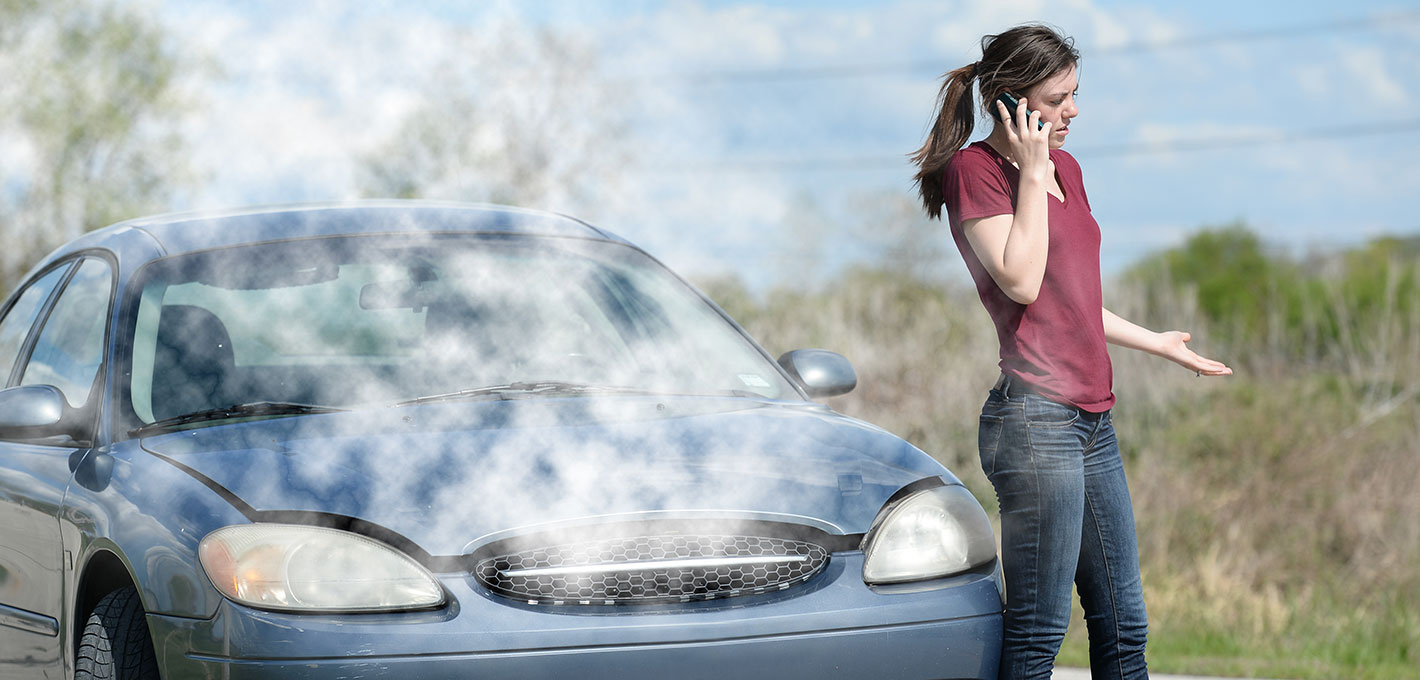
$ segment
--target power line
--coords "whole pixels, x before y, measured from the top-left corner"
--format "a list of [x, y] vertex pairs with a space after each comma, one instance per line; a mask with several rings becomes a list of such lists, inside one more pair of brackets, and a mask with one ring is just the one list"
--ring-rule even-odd
[[[1088, 145], [1070, 148], [1071, 154], [1083, 158], [1102, 158], [1197, 152], [1373, 136], [1384, 134], [1414, 134], [1420, 131], [1420, 118], [1408, 120], [1371, 122], [1345, 126], [1331, 126], [1285, 131], [1214, 136], [1154, 143], [1142, 142]], [[650, 171], [680, 173], [716, 172], [855, 171], [875, 171], [909, 166], [906, 153], [896, 154], [863, 154], [851, 156], [728, 159], [646, 168]]]
[[1170, 40], [1154, 41], [1144, 41], [1109, 47], [1100, 47], [1089, 53], [1110, 54], [1188, 48], [1235, 42], [1282, 39], [1314, 34], [1365, 31], [1373, 28], [1398, 24], [1420, 22], [1420, 11], [1397, 11], [1378, 14], [1370, 17], [1339, 20], [1323, 23], [1238, 31]]
[[[630, 76], [615, 80], [634, 81], [658, 81], [673, 80], [689, 84], [774, 82], [865, 77], [891, 73], [926, 71], [938, 72], [944, 67], [941, 58], [930, 58], [815, 66], [710, 70]], [[1114, 55], [1201, 47], [1240, 42], [1285, 39], [1315, 34], [1365, 31], [1379, 27], [1420, 22], [1420, 11], [1397, 11], [1366, 17], [1284, 27], [1238, 31], [1166, 40], [1140, 41], [1111, 46], [1102, 46], [1081, 50], [1087, 55]]]
[[1243, 147], [1266, 146], [1322, 140], [1372, 136], [1384, 134], [1412, 134], [1420, 131], [1420, 119], [1367, 123], [1354, 126], [1332, 126], [1290, 131], [1280, 131], [1273, 133], [1225, 135], [1187, 140], [1177, 140], [1165, 143], [1135, 143], [1109, 144], [1080, 147], [1075, 155], [1097, 157], [1113, 157], [1165, 153], [1205, 151]]

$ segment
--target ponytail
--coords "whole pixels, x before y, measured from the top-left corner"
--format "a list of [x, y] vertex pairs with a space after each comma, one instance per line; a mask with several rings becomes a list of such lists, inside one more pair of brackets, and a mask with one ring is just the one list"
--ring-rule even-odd
[[945, 169], [952, 156], [964, 145], [973, 132], [975, 115], [971, 87], [977, 76], [979, 62], [956, 69], [947, 73], [937, 99], [939, 112], [924, 145], [910, 155], [910, 160], [920, 168], [913, 177], [928, 217], [940, 219], [941, 206], [944, 202], [942, 182]]
[[943, 178], [949, 161], [971, 136], [976, 115], [971, 89], [975, 83], [987, 107], [1002, 91], [1024, 92], [1051, 75], [1078, 64], [1079, 55], [1071, 39], [1048, 25], [1032, 23], [1017, 26], [997, 35], [987, 35], [981, 39], [982, 57], [979, 61], [947, 73], [937, 99], [937, 117], [924, 145], [909, 156], [919, 170], [913, 177], [928, 217], [940, 219], [944, 199]]

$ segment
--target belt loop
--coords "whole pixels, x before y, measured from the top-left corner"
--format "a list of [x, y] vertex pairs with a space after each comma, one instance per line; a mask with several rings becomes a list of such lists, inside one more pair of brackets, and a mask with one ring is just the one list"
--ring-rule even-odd
[[1008, 375], [1002, 373], [995, 384], [994, 389], [1000, 393], [1003, 398], [1010, 399], [1010, 389], [1012, 381]]

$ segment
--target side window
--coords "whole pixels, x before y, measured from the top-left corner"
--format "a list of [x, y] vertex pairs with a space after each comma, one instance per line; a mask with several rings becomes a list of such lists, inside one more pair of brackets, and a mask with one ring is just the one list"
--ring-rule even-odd
[[83, 261], [73, 278], [64, 289], [45, 322], [23, 373], [20, 385], [49, 384], [58, 387], [72, 406], [79, 407], [86, 403], [104, 354], [104, 331], [107, 324], [112, 275], [110, 266], [102, 259], [90, 258]]
[[0, 323], [0, 388], [7, 384], [25, 340], [44, 303], [65, 272], [69, 270], [69, 264], [54, 269], [29, 286], [19, 297]]

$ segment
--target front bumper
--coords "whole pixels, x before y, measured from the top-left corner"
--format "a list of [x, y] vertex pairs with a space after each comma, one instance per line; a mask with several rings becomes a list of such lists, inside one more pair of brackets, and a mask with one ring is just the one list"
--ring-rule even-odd
[[811, 582], [783, 593], [650, 609], [627, 607], [532, 607], [489, 595], [470, 576], [442, 575], [452, 604], [435, 611], [372, 615], [295, 615], [260, 611], [225, 602], [213, 619], [200, 620], [154, 615], [148, 616], [164, 678], [519, 678], [776, 678], [815, 677], [912, 678], [995, 678], [1000, 650], [1002, 606], [997, 572], [975, 573], [902, 587], [872, 588], [861, 582], [862, 554], [835, 554], [827, 569]]

